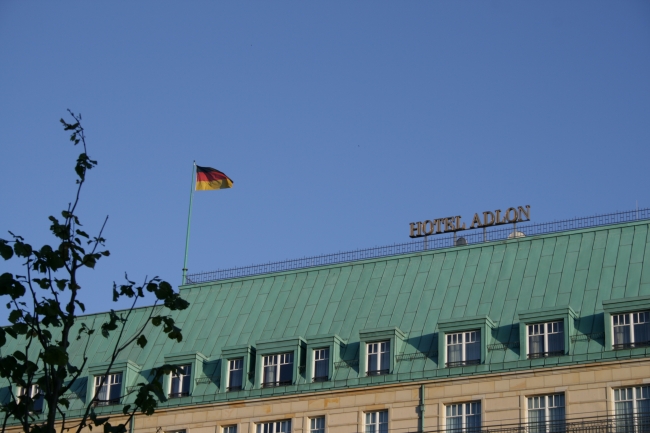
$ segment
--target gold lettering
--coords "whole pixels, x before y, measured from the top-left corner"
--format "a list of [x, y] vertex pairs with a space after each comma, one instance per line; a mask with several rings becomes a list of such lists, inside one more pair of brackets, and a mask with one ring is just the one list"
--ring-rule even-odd
[[415, 223], [410, 223], [410, 237], [412, 238], [422, 236], [421, 232], [422, 227], [422, 223], [421, 222], [417, 222]]
[[524, 208], [520, 206], [518, 207], [519, 213], [519, 221], [524, 221], [523, 218], [524, 214], [527, 220], [530, 220], [530, 205], [526, 205], [525, 210]]
[[436, 225], [436, 234], [442, 233], [441, 228], [441, 224], [442, 220], [441, 219], [438, 219], [434, 220], [434, 222]]
[[479, 213], [475, 213], [474, 217], [471, 224], [470, 229], [473, 229], [476, 223], [479, 226], [477, 227], [481, 227], [481, 223], [480, 218], [478, 214]]
[[[517, 211], [518, 210], [513, 207], [509, 207], [505, 213], [504, 218], [504, 222], [515, 222], [518, 220], [519, 216]], [[515, 213], [511, 219], [510, 214], [511, 211]]]
[[[425, 236], [428, 235], [430, 235], [434, 233], [435, 227], [433, 222], [429, 220], [427, 220], [423, 223], [422, 230]], [[427, 228], [427, 224], [429, 227], [431, 228]]]
[[445, 226], [444, 231], [447, 232], [451, 231], [455, 231], [454, 223], [454, 219], [453, 217], [449, 217], [444, 219], [444, 224]]
[[462, 224], [462, 227], [460, 224], [461, 216], [457, 216], [455, 217], [456, 221], [456, 230], [465, 230], [466, 228], [465, 223]]
[[501, 210], [496, 210], [495, 213], [495, 225], [502, 224], [503, 222], [500, 218]]
[[[495, 221], [495, 217], [493, 213], [489, 211], [485, 211], [487, 212], [483, 212], [484, 219], [484, 223], [483, 226], [489, 226], [494, 225]], [[491, 218], [488, 222], [488, 214]]]

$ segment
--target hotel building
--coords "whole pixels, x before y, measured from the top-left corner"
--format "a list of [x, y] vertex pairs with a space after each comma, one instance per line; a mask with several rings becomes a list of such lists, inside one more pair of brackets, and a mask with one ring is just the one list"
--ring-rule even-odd
[[[191, 307], [174, 315], [185, 336], [181, 343], [172, 342], [154, 326], [147, 330], [148, 345], [143, 349], [134, 345], [115, 362], [103, 388], [96, 385], [106, 369], [114, 339], [94, 335], [89, 348], [91, 358], [82, 378], [74, 385], [67, 419], [74, 419], [95, 395], [100, 401], [96, 411], [119, 418], [123, 405], [130, 402], [134, 385], [150, 379], [152, 369], [168, 362], [183, 366], [182, 373], [166, 378], [163, 386], [169, 397], [152, 416], [136, 415], [131, 431], [142, 433], [180, 432], [193, 433], [370, 433], [516, 431], [538, 433], [574, 431], [650, 432], [650, 219], [624, 218], [622, 223], [600, 220], [586, 228], [528, 234], [522, 225], [519, 235], [478, 242], [466, 237], [444, 248], [422, 242], [407, 252], [370, 253], [368, 258], [330, 264], [267, 272], [260, 268], [235, 271], [244, 275], [223, 278], [224, 274], [193, 275], [179, 291]], [[151, 307], [138, 309], [128, 326], [133, 334]], [[102, 322], [103, 314], [80, 317], [90, 328]], [[81, 347], [73, 347], [73, 364], [80, 364]], [[13, 352], [12, 339], [2, 352]], [[6, 381], [3, 398], [9, 398]]]

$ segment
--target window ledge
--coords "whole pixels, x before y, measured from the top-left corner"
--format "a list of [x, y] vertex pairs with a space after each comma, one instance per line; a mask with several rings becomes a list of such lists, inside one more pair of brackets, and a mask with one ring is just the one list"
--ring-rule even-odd
[[458, 361], [454, 362], [448, 362], [445, 364], [447, 368], [459, 367], [464, 366], [474, 365], [478, 365], [481, 363], [479, 359], [475, 359], [477, 360]]
[[650, 346], [650, 341], [647, 341], [643, 342], [628, 343], [620, 344], [614, 344], [613, 346], [613, 350], [619, 350], [637, 348], [642, 347], [646, 347]]
[[272, 382], [262, 383], [262, 388], [269, 388], [283, 386], [287, 386], [292, 385], [292, 381], [282, 381], [280, 382]]
[[540, 353], [536, 353], [528, 354], [528, 359], [537, 359], [549, 357], [553, 357], [562, 356], [565, 354], [563, 350], [562, 351], [546, 352]]
[[93, 404], [94, 407], [102, 407], [119, 405], [120, 403], [120, 399], [117, 399], [113, 400], [96, 400]]

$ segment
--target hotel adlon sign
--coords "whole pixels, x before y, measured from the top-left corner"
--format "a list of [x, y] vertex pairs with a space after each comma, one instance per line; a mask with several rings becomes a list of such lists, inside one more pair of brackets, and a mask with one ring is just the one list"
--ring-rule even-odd
[[441, 218], [410, 223], [410, 237], [415, 238], [437, 234], [461, 231], [468, 229], [485, 228], [491, 226], [506, 224], [513, 224], [530, 220], [530, 205], [525, 206], [511, 207], [502, 213], [502, 210], [486, 211], [479, 215], [479, 213], [475, 213], [472, 219], [470, 226], [466, 228], [466, 223], [462, 221], [461, 215], [451, 217]]

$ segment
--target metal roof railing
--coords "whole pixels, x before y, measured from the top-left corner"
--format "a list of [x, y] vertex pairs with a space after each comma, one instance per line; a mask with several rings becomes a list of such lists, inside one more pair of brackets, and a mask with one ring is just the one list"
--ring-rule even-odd
[[459, 246], [504, 240], [514, 237], [527, 237], [578, 229], [609, 225], [650, 219], [650, 208], [588, 216], [537, 224], [525, 223], [509, 224], [481, 230], [477, 229], [470, 232], [460, 231], [451, 235], [421, 238], [409, 242], [336, 253], [266, 263], [191, 274], [187, 275], [187, 284], [192, 284], [278, 272], [329, 265], [431, 250], [435, 250]]

